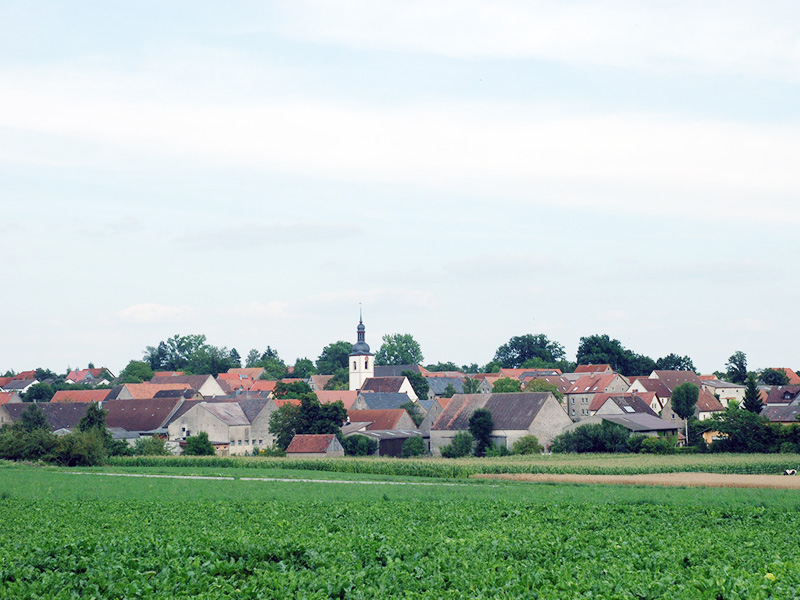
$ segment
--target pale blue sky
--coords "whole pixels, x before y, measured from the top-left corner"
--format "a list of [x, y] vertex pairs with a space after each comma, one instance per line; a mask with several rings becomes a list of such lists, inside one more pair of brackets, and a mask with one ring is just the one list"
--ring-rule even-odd
[[672, 352], [690, 355], [702, 371], [720, 369], [735, 350], [747, 352], [751, 367], [800, 366], [796, 350], [800, 205], [800, 9], [795, 2], [498, 2], [192, 2], [0, 2], [0, 191], [5, 217], [0, 249], [7, 285], [0, 306], [0, 370], [104, 364], [116, 371], [148, 346], [177, 333], [205, 333], [211, 343], [246, 351], [271, 345], [284, 359], [315, 358], [326, 343], [354, 338], [359, 302], [363, 304], [369, 344], [377, 348], [383, 333], [412, 333], [420, 342], [427, 361], [486, 362], [511, 335], [543, 333], [563, 344], [572, 358], [581, 336], [604, 332], [654, 359]]

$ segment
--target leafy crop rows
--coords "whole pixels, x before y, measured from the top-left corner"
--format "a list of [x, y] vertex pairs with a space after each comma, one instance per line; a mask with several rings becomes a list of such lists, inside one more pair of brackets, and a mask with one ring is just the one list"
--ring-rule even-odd
[[266, 500], [254, 502], [128, 501], [111, 504], [95, 501], [41, 503], [7, 497], [0, 501], [4, 524], [0, 531], [0, 598], [367, 598], [390, 597], [427, 598], [568, 598], [580, 596], [610, 598], [791, 598], [800, 590], [796, 536], [800, 514], [749, 508], [703, 510], [652, 505], [554, 505], [460, 500], [423, 503], [415, 500], [331, 503], [312, 502], [278, 503]]
[[685, 455], [669, 456], [647, 455], [568, 455], [536, 457], [520, 457], [447, 460], [443, 459], [397, 459], [359, 458], [315, 459], [228, 457], [113, 457], [109, 459], [109, 465], [127, 467], [174, 467], [185, 466], [196, 467], [277, 468], [370, 474], [451, 478], [461, 478], [480, 473], [563, 473], [629, 475], [650, 473], [693, 472], [744, 474], [782, 474], [785, 469], [798, 467], [799, 455], [774, 454], [752, 455], [725, 454], [721, 455]]

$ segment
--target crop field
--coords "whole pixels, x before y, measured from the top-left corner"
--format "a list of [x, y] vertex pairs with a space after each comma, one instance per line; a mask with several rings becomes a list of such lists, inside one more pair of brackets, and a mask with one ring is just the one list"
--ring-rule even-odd
[[530, 473], [613, 475], [627, 475], [682, 472], [699, 472], [741, 474], [782, 474], [784, 470], [800, 466], [800, 454], [687, 454], [665, 455], [643, 454], [553, 454], [486, 458], [443, 459], [439, 458], [399, 459], [370, 457], [362, 458], [308, 459], [251, 457], [111, 457], [108, 464], [113, 467], [193, 467], [257, 469], [282, 469], [387, 475], [444, 478], [464, 478], [474, 474]]
[[551, 598], [794, 598], [800, 589], [800, 553], [796, 533], [800, 524], [800, 495], [783, 490], [654, 489], [643, 487], [540, 485], [514, 483], [462, 482], [434, 484], [414, 479], [380, 483], [251, 481], [219, 478], [198, 480], [111, 476], [20, 466], [0, 466], [0, 598]]

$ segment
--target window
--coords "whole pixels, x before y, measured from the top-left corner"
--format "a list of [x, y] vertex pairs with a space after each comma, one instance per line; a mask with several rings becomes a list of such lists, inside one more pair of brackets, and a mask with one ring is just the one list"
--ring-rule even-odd
[[357, 370], [357, 362], [355, 361], [353, 361], [353, 370]]
[[259, 445], [263, 445], [263, 439], [259, 439], [258, 442]]
[[249, 445], [249, 439], [245, 439], [245, 445]]
[[366, 369], [370, 368], [368, 367], [369, 359], [367, 358], [365, 358], [365, 364], [364, 362], [365, 369]]
[[242, 441], [240, 438], [238, 441], [238, 445], [240, 446], [242, 445]]

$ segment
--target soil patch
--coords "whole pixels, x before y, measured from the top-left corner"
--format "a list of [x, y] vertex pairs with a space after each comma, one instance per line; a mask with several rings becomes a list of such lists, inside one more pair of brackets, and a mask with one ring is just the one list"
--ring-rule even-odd
[[573, 474], [477, 474], [470, 477], [481, 479], [489, 479], [517, 481], [597, 484], [632, 485], [676, 486], [728, 487], [735, 488], [800, 489], [800, 476], [768, 475], [750, 475], [680, 472], [633, 475], [595, 475]]

